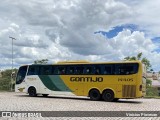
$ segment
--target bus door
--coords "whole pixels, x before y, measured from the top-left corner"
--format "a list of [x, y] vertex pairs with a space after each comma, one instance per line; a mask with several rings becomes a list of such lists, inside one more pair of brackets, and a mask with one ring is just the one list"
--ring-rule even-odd
[[38, 77], [39, 73], [39, 66], [35, 65], [31, 65], [33, 66], [29, 66], [28, 71], [26, 78], [27, 89], [32, 86], [35, 87], [36, 91], [39, 92], [39, 90], [40, 78]]

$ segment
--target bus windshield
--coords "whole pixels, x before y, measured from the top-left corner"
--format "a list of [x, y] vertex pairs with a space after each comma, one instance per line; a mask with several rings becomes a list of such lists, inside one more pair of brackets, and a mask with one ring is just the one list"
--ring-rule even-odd
[[27, 70], [27, 66], [24, 66], [20, 67], [18, 72], [16, 80], [16, 84], [20, 84], [24, 79], [26, 75]]

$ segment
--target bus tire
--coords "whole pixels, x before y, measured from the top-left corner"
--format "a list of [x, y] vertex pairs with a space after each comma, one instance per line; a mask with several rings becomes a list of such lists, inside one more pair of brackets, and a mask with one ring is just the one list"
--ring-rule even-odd
[[106, 90], [102, 93], [102, 97], [105, 101], [110, 102], [114, 101], [114, 92], [111, 90]]
[[93, 90], [90, 90], [89, 95], [90, 99], [94, 101], [100, 100], [101, 99], [101, 95], [99, 91], [100, 90], [95, 89], [91, 89]]
[[42, 94], [44, 98], [45, 97], [46, 97], [50, 94]]
[[37, 95], [35, 87], [30, 87], [28, 90], [29, 96], [34, 97], [38, 96]]

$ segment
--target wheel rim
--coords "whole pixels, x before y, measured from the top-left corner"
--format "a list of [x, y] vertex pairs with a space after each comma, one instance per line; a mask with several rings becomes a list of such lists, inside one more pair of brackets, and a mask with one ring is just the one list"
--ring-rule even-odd
[[32, 96], [36, 96], [36, 92], [34, 88], [30, 88], [29, 91], [29, 95]]
[[35, 96], [33, 95], [35, 95], [35, 92], [32, 88], [31, 91], [31, 95]]
[[92, 96], [95, 98], [99, 97], [98, 96], [98, 93], [97, 92], [93, 92]]
[[99, 100], [100, 98], [100, 94], [98, 90], [94, 90], [90, 91], [90, 94], [89, 95], [91, 100]]
[[103, 94], [103, 98], [104, 100], [109, 102], [113, 101], [114, 97], [114, 93], [111, 91], [105, 91]]
[[105, 93], [107, 94], [105, 96], [107, 100], [111, 99], [112, 97], [113, 96], [109, 93]]

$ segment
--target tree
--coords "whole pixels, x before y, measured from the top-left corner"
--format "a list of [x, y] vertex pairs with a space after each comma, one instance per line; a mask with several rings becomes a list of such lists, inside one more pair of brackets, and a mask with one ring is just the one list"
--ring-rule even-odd
[[149, 70], [152, 72], [155, 70], [151, 69]]
[[135, 56], [128, 57], [130, 56], [125, 57], [124, 60], [130, 60], [128, 61], [136, 60], [140, 60], [142, 56], [142, 51], [141, 53], [137, 53], [139, 54], [135, 57]]
[[151, 69], [151, 66], [150, 61], [146, 58], [142, 58], [141, 62], [142, 60], [142, 64], [143, 62], [146, 66], [147, 71], [150, 67]]
[[146, 65], [146, 67], [147, 70], [152, 67], [151, 66], [150, 62], [146, 57], [142, 58], [142, 52], [138, 53], [139, 54], [135, 57], [136, 56], [130, 56], [132, 57], [128, 56], [124, 58], [125, 62], [126, 60], [130, 61], [137, 60], [142, 60], [140, 61]]
[[123, 59], [127, 61], [130, 60], [128, 61], [136, 60], [138, 59], [134, 56], [130, 57], [128, 56]]
[[43, 59], [41, 60], [36, 60], [35, 59], [34, 64], [47, 64], [48, 63], [48, 59]]
[[137, 58], [137, 60], [140, 60], [142, 56], [142, 52], [140, 53], [138, 53]]
[[[3, 71], [2, 71], [1, 75], [2, 73], [2, 78], [9, 78], [10, 80], [12, 73], [12, 69], [7, 69]], [[18, 70], [18, 69], [14, 68], [16, 69], [13, 69], [13, 72], [16, 74]]]
[[[12, 85], [12, 89], [14, 89], [15, 80], [16, 76], [15, 75], [13, 76], [10, 75], [14, 75], [12, 73], [12, 69], [8, 69], [6, 70], [5, 70], [1, 72], [2, 76], [0, 79], [0, 90], [8, 90], [6, 91], [10, 90], [11, 85]], [[14, 73], [16, 74], [18, 70], [19, 69], [13, 69]], [[12, 81], [11, 82], [11, 77], [12, 77]]]

